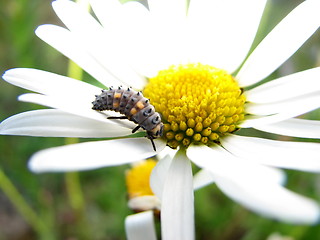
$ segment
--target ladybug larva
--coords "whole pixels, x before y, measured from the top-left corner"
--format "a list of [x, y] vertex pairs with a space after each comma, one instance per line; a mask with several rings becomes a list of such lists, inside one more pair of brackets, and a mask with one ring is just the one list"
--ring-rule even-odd
[[107, 119], [127, 119], [139, 125], [131, 131], [132, 133], [136, 132], [140, 127], [146, 130], [147, 135], [146, 137], [151, 140], [152, 145], [154, 150], [156, 151], [156, 148], [153, 139], [157, 138], [162, 136], [163, 132], [163, 124], [160, 115], [150, 103], [147, 98], [143, 97], [142, 93], [134, 90], [132, 88], [122, 89], [122, 87], [118, 87], [116, 90], [111, 87], [107, 90], [102, 90], [102, 94], [94, 96], [97, 98], [92, 102], [93, 106], [92, 109], [99, 111], [109, 110], [117, 112], [124, 115], [124, 116], [115, 117], [111, 116]]

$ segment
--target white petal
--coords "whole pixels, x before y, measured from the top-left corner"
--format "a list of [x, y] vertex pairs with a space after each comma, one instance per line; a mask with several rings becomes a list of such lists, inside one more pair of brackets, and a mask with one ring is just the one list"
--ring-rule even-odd
[[[53, 7], [58, 16], [71, 32], [77, 39], [77, 41], [82, 43], [82, 48], [90, 54], [100, 64], [123, 83], [135, 87], [142, 87], [145, 79], [135, 73], [127, 62], [127, 56], [128, 54], [124, 46], [127, 46], [127, 42], [123, 42], [124, 40], [128, 41], [128, 38], [124, 39], [125, 36], [117, 36], [120, 32], [107, 34], [102, 27], [88, 12], [81, 8], [81, 6], [71, 1], [53, 1]], [[130, 21], [130, 14], [126, 14], [125, 19]], [[124, 28], [121, 24], [118, 28]], [[122, 37], [121, 42], [117, 41]], [[118, 21], [112, 24], [118, 24]], [[124, 32], [127, 29], [123, 29]]]
[[173, 239], [177, 240], [193, 240], [195, 236], [194, 227], [194, 203], [193, 190], [192, 173], [191, 164], [184, 152], [177, 152], [168, 171], [161, 200], [162, 204], [161, 210], [162, 240], [169, 240]]
[[[162, 25], [158, 26], [161, 28], [160, 30], [151, 17], [150, 13], [145, 6], [136, 1], [129, 1], [121, 6], [121, 11], [116, 15], [111, 17], [107, 30], [108, 34], [108, 40], [114, 41], [113, 45], [116, 46], [122, 50], [122, 55], [120, 55], [119, 50], [115, 51], [114, 56], [110, 56], [111, 63], [108, 63], [108, 67], [115, 62], [115, 60], [119, 61], [118, 65], [119, 67], [117, 71], [113, 68], [111, 69], [114, 74], [120, 77], [131, 86], [141, 89], [144, 87], [147, 82], [145, 77], [140, 76], [154, 76], [161, 67], [156, 64], [164, 60], [160, 57], [169, 51], [162, 41], [165, 36], [161, 33], [162, 29]], [[139, 74], [140, 79], [134, 76], [123, 76], [121, 75], [128, 74], [131, 70], [132, 69]], [[155, 45], [161, 45], [160, 49]], [[125, 68], [127, 63], [129, 69]], [[148, 42], [144, 40], [148, 38]], [[166, 40], [171, 43], [173, 41]], [[111, 52], [113, 49], [109, 49]]]
[[280, 113], [281, 115], [286, 114], [290, 114], [290, 116], [293, 112], [295, 116], [311, 111], [320, 107], [320, 91], [317, 91], [290, 99], [283, 100], [278, 102], [264, 103], [248, 103], [246, 106], [245, 111], [252, 114], [259, 115], [268, 115]]
[[116, 120], [107, 119], [107, 117], [112, 116], [119, 116], [119, 114], [113, 111], [107, 111], [101, 112], [95, 111], [91, 109], [92, 107], [91, 100], [84, 97], [74, 98], [68, 99], [70, 98], [62, 98], [43, 95], [39, 94], [28, 93], [19, 96], [17, 100], [34, 103], [49, 107], [58, 109], [62, 111], [82, 117], [96, 120], [109, 123], [113, 122], [123, 127], [132, 129], [137, 126], [131, 121], [124, 119]]
[[[210, 171], [213, 175], [216, 183], [222, 191], [235, 200], [254, 211], [266, 216], [293, 223], [313, 223], [319, 220], [319, 206], [314, 202], [292, 193], [280, 187], [279, 184], [283, 184], [284, 180], [283, 173], [274, 169], [263, 167], [247, 161], [242, 161], [238, 158], [232, 157], [232, 155], [221, 148], [217, 146], [213, 149], [203, 146], [193, 146], [188, 148], [188, 156], [198, 165]], [[303, 210], [296, 209], [301, 204]], [[212, 159], [205, 159], [210, 155]]]
[[[167, 157], [167, 155], [170, 156], [170, 157], [172, 160], [175, 155], [177, 151], [176, 149], [173, 149], [169, 147], [167, 147], [157, 155], [158, 159], [161, 160], [163, 158]], [[169, 166], [171, 164], [170, 162]]]
[[202, 169], [194, 175], [193, 180], [193, 184], [194, 190], [197, 190], [206, 186], [213, 183], [214, 182], [214, 178], [211, 172], [208, 171], [204, 169]]
[[184, 0], [178, 0], [174, 1], [168, 0], [164, 0], [160, 1], [156, 0], [148, 0], [148, 4], [151, 14], [156, 17], [162, 20], [163, 22], [175, 24], [175, 23], [180, 21], [186, 17], [187, 11], [187, 2]]
[[[182, 0], [170, 1], [166, 0], [162, 1], [153, 0], [155, 1], [148, 1], [150, 12], [146, 17], [145, 22], [139, 25], [138, 32], [138, 36], [142, 36], [140, 39], [144, 45], [139, 44], [135, 55], [138, 55], [140, 50], [144, 56], [144, 60], [141, 56], [139, 62], [140, 67], [137, 69], [149, 77], [154, 77], [159, 71], [167, 68], [173, 64], [181, 64], [186, 63], [190, 60], [186, 57], [189, 51], [185, 51], [190, 48], [189, 41], [186, 37], [186, 33], [188, 30], [186, 26], [186, 16], [187, 12], [186, 7], [186, 1]], [[147, 35], [141, 31], [141, 26], [147, 31]], [[144, 63], [146, 70], [142, 69]], [[143, 41], [144, 37], [149, 41]]]
[[[90, 142], [87, 142], [57, 147], [40, 151], [34, 154], [29, 161], [29, 167], [31, 171], [39, 173], [42, 172], [51, 172], [74, 171], [87, 170], [130, 163], [151, 157], [158, 153], [154, 151], [149, 139], [143, 138], [129, 138], [127, 139], [122, 139]], [[165, 143], [160, 140], [154, 140], [157, 151], [161, 151], [165, 147]]]
[[237, 76], [241, 86], [247, 86], [255, 83], [266, 77], [274, 71], [294, 53], [298, 50], [303, 43], [317, 30], [320, 24], [320, 17], [319, 12], [320, 6], [320, 2], [316, 0], [306, 0], [296, 8], [276, 26], [258, 46], [249, 57], [239, 72]]
[[[90, 0], [90, 3], [95, 14], [99, 20], [106, 30], [108, 36], [114, 37], [116, 39], [128, 43], [128, 39], [121, 39], [124, 35], [122, 34], [126, 34], [125, 31], [130, 31], [132, 27], [134, 31], [139, 30], [140, 26], [131, 24], [132, 22], [137, 23], [137, 21], [143, 24], [143, 20], [146, 20], [146, 17], [149, 16], [149, 11], [144, 5], [139, 2], [133, 1], [128, 1], [122, 4], [116, 0], [111, 0], [107, 1], [103, 0]], [[140, 42], [143, 37], [137, 34], [134, 38], [138, 38]], [[129, 42], [134, 41], [133, 37]]]
[[155, 229], [153, 215], [153, 211], [145, 211], [147, 212], [143, 212], [127, 216], [125, 220], [125, 224], [126, 236], [128, 240], [140, 240], [142, 239], [155, 240], [157, 239]]
[[221, 142], [224, 148], [225, 148], [233, 154], [245, 160], [266, 165], [291, 169], [314, 172], [320, 172], [320, 163], [319, 159], [320, 143], [298, 142], [278, 141], [259, 138], [231, 135], [231, 136], [221, 139]]
[[[122, 17], [122, 19], [117, 19], [116, 22], [123, 24], [112, 30], [111, 34], [118, 35], [122, 39], [117, 41], [123, 41], [122, 47], [125, 54], [124, 58], [130, 65], [136, 71], [143, 76], [152, 77], [157, 75], [159, 70], [163, 70], [168, 65], [168, 60], [170, 64], [174, 63], [179, 63], [174, 61], [177, 57], [181, 57], [180, 53], [181, 48], [177, 47], [176, 43], [181, 39], [180, 36], [172, 38], [166, 37], [171, 34], [172, 29], [168, 29], [167, 27], [163, 26], [163, 22], [156, 23], [152, 16], [148, 10], [137, 1], [130, 1], [123, 5], [121, 14], [118, 18]], [[144, 87], [147, 82], [144, 77], [140, 88]], [[133, 77], [131, 82], [135, 84]], [[175, 27], [173, 31], [178, 31]], [[148, 42], [144, 40], [148, 38]], [[163, 66], [164, 62], [167, 65]]]
[[90, 84], [77, 80], [71, 78], [48, 72], [36, 69], [20, 68], [14, 68], [16, 69], [11, 69], [5, 72], [3, 76], [2, 75], [3, 79], [12, 84], [25, 89], [44, 94], [49, 95], [61, 96], [63, 95], [69, 98], [76, 96], [90, 97], [94, 99], [94, 95], [101, 92], [100, 88], [94, 86]]
[[262, 125], [254, 128], [263, 131], [288, 136], [306, 138], [320, 138], [320, 121], [293, 118], [287, 120], [267, 125]]
[[267, 103], [280, 101], [315, 92], [320, 90], [320, 80], [319, 82], [320, 74], [320, 67], [318, 67], [283, 77], [266, 83], [245, 92], [248, 101], [258, 103]]
[[98, 18], [101, 24], [107, 29], [112, 26], [112, 25], [115, 21], [113, 20], [118, 19], [119, 14], [120, 16], [121, 14], [122, 4], [117, 0], [107, 0], [109, 1], [101, 0], [89, 0], [90, 4], [95, 14]]
[[55, 137], [84, 137], [89, 138], [112, 137], [126, 136], [131, 134], [131, 129], [124, 128], [114, 123], [110, 122], [109, 123], [81, 117], [53, 109], [46, 109], [44, 110], [38, 110], [21, 113], [10, 117], [1, 122], [0, 127], [0, 134], [7, 135], [23, 135], [32, 136]]
[[[3, 78], [10, 83], [29, 90], [41, 93], [47, 95], [31, 94], [25, 94], [20, 96], [18, 100], [40, 104], [46, 106], [55, 108], [80, 116], [110, 123], [111, 121], [106, 119], [106, 115], [92, 110], [92, 102], [97, 94], [101, 93], [101, 89], [81, 81], [70, 78], [52, 73], [35, 69], [16, 68], [6, 71]], [[132, 129], [135, 125], [127, 121], [121, 121], [117, 120], [116, 122], [121, 125]], [[113, 112], [108, 111], [107, 115], [113, 115]]]
[[205, 169], [210, 172], [215, 176], [219, 176], [229, 178], [236, 178], [242, 181], [251, 181], [256, 178], [268, 179], [268, 181], [277, 183], [278, 184], [283, 184], [285, 180], [285, 175], [281, 170], [268, 167], [255, 163], [256, 162], [243, 161], [221, 147], [217, 145], [212, 146], [214, 147], [200, 146], [192, 146], [188, 148], [187, 155], [194, 163], [200, 167]]
[[[36, 33], [38, 37], [78, 64], [83, 69], [96, 79], [106, 86], [113, 86], [126, 85], [141, 89], [145, 81], [145, 79], [126, 67], [124, 59], [127, 58], [117, 52], [119, 48], [109, 44], [111, 49], [105, 50], [106, 47], [101, 47], [102, 44], [91, 41], [82, 42], [85, 40], [80, 37], [78, 37], [68, 30], [57, 26], [47, 24], [39, 26], [36, 30]], [[102, 41], [103, 41], [102, 37], [97, 37]], [[103, 45], [107, 44], [106, 41]], [[79, 38], [83, 40], [80, 41]]]
[[68, 29], [76, 33], [88, 33], [88, 35], [95, 35], [103, 30], [102, 26], [92, 17], [88, 11], [83, 8], [78, 4], [72, 1], [68, 0], [57, 0], [52, 2], [52, 6], [55, 12], [60, 19]]
[[[127, 63], [141, 75], [144, 76], [154, 76], [158, 71], [161, 66], [157, 66], [158, 55], [153, 52], [164, 51], [165, 47], [154, 47], [157, 45], [162, 43], [161, 31], [164, 31], [165, 27], [158, 29], [153, 23], [150, 13], [147, 8], [137, 1], [129, 1], [123, 4], [116, 0], [105, 1], [103, 0], [90, 0], [91, 4], [94, 11], [108, 34], [107, 38], [104, 42], [104, 44], [122, 49], [123, 56], [117, 55], [110, 59], [114, 62], [114, 60], [120, 60], [120, 71], [123, 72], [124, 64]], [[139, 83], [137, 83], [136, 79], [128, 76], [125, 80], [129, 85], [141, 89], [146, 83], [146, 78], [141, 78]], [[144, 40], [148, 38], [148, 42]]]
[[318, 204], [314, 201], [294, 193], [274, 183], [266, 181], [262, 181], [258, 178], [246, 182], [240, 181], [236, 178], [230, 178], [216, 177], [215, 179], [218, 186], [226, 195], [253, 211], [268, 217], [285, 222], [297, 224], [313, 224], [319, 222], [320, 218], [320, 209]]
[[[134, 69], [143, 76], [153, 76], [158, 72], [154, 68], [158, 69], [159, 66], [156, 67], [156, 62], [159, 57], [153, 51], [161, 51], [154, 46], [160, 43], [158, 31], [150, 19], [150, 13], [147, 8], [137, 1], [130, 1], [123, 4], [116, 0], [104, 1], [106, 0], [91, 0], [90, 2], [95, 13], [105, 28], [108, 36], [104, 43], [111, 46], [117, 46], [121, 48], [124, 56], [117, 55], [110, 59], [113, 61], [116, 60], [121, 60], [120, 69], [123, 73], [124, 69], [123, 63], [126, 62]], [[144, 77], [138, 87], [135, 78], [128, 78], [124, 79], [130, 86], [134, 86], [137, 88], [142, 89], [146, 82]], [[162, 47], [161, 49], [162, 53], [164, 50]], [[144, 40], [148, 38], [148, 42]]]
[[225, 69], [232, 72], [237, 69], [248, 53], [255, 36], [266, 2], [265, 0], [259, 1], [243, 0], [245, 1], [229, 0], [220, 1], [206, 0], [198, 0], [194, 1], [190, 1], [190, 5], [188, 13], [189, 22], [191, 29], [187, 38], [193, 46], [187, 51], [193, 51], [192, 54], [195, 58], [190, 60], [194, 62], [201, 62]]
[[143, 195], [145, 196], [141, 196], [130, 198], [128, 201], [128, 207], [133, 210], [143, 211], [152, 210], [160, 210], [161, 208], [161, 203], [158, 197], [154, 195]]
[[83, 69], [96, 79], [106, 86], [111, 86], [109, 85], [117, 86], [122, 83], [106, 69], [92, 53], [88, 52], [80, 41], [68, 30], [57, 26], [46, 24], [38, 27], [35, 32], [38, 37], [56, 49], [67, 57], [72, 60], [76, 63]]
[[288, 100], [282, 102], [266, 104], [247, 104], [247, 108], [246, 111], [256, 114], [266, 115], [264, 116], [247, 116], [246, 118], [240, 125], [241, 128], [248, 128], [252, 127], [256, 128], [265, 125], [267, 125], [279, 122], [293, 118], [309, 112], [319, 108], [320, 104], [320, 96], [318, 92], [317, 92], [295, 98], [296, 99]]
[[150, 186], [154, 194], [160, 199], [162, 199], [162, 194], [164, 186], [165, 181], [167, 176], [167, 173], [171, 164], [172, 160], [172, 157], [168, 155], [167, 155], [164, 157], [159, 159], [158, 163], [156, 165], [153, 169], [150, 178]]
[[28, 94], [23, 94], [18, 97], [19, 102], [20, 101], [27, 102], [38, 104], [49, 107], [55, 108], [63, 111], [69, 113], [80, 116], [85, 118], [89, 118], [99, 120], [104, 122], [109, 121], [104, 115], [91, 109], [92, 104], [90, 104], [90, 100], [84, 101], [85, 99], [86, 98], [79, 100], [79, 102], [76, 101], [76, 99], [72, 98], [68, 100], [65, 98], [54, 97], [45, 95], [30, 93], [26, 93]]

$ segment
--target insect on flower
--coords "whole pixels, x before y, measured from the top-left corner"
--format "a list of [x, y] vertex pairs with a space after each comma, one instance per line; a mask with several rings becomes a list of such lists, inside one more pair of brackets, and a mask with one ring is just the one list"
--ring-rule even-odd
[[111, 116], [107, 119], [127, 119], [139, 125], [131, 131], [135, 133], [140, 127], [146, 130], [147, 135], [146, 137], [151, 140], [152, 145], [154, 150], [156, 151], [156, 148], [153, 139], [157, 138], [162, 136], [163, 132], [163, 124], [161, 121], [160, 113], [156, 112], [154, 106], [150, 104], [150, 101], [141, 94], [143, 93], [135, 91], [131, 88], [123, 89], [121, 86], [114, 90], [111, 86], [108, 90], [102, 90], [102, 94], [94, 96], [97, 98], [92, 102], [93, 106], [92, 109], [99, 111], [109, 110], [117, 112], [125, 116]]

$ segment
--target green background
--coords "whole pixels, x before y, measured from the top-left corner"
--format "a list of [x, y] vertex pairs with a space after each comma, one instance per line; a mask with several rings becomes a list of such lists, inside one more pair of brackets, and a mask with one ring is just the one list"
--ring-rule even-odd
[[[9, 239], [17, 240], [28, 239], [106, 239], [110, 240], [125, 239], [124, 226], [124, 218], [132, 213], [127, 207], [124, 173], [129, 166], [113, 167], [73, 174], [52, 173], [42, 174], [32, 174], [27, 167], [27, 163], [30, 156], [38, 150], [65, 144], [66, 139], [58, 138], [49, 138], [10, 136], [0, 136], [0, 168], [12, 182], [25, 200], [37, 214], [42, 223], [46, 227], [44, 231], [37, 231], [28, 224], [0, 187], [0, 240]], [[64, 75], [67, 75], [68, 60], [58, 52], [36, 37], [34, 31], [37, 26], [46, 23], [61, 24], [52, 10], [50, 0], [0, 0], [0, 74], [8, 69], [16, 67], [25, 67], [36, 68]], [[292, 239], [320, 239], [320, 226], [300, 226], [280, 223], [263, 217], [251, 212], [224, 196], [214, 184], [195, 192], [196, 231], [197, 239], [248, 240], [267, 239], [271, 234], [278, 233]], [[320, 35], [319, 30], [281, 68], [270, 77], [271, 79], [289, 72], [299, 71], [320, 65]], [[28, 110], [42, 108], [36, 105], [18, 102], [15, 98], [26, 91], [1, 81], [0, 86], [0, 121], [14, 114]], [[320, 202], [320, 179], [318, 174], [303, 173], [296, 171], [288, 171], [288, 188]], [[267, 10], [264, 16], [255, 45], [266, 33], [301, 1], [293, 0], [274, 0], [268, 2]], [[319, 120], [319, 110], [307, 115], [310, 118]], [[76, 182], [80, 180], [83, 199], [77, 188]], [[274, 136], [255, 132], [252, 134], [273, 138]], [[84, 78], [90, 82], [90, 76], [84, 73]], [[109, 154], [107, 148], [103, 154]]]

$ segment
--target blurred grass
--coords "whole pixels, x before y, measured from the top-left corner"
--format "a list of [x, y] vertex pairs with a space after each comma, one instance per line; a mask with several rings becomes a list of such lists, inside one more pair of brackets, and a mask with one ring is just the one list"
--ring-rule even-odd
[[[42, 220], [50, 229], [51, 239], [102, 239], [109, 240], [125, 239], [123, 222], [125, 217], [132, 212], [126, 208], [126, 196], [124, 176], [124, 171], [129, 166], [114, 167], [79, 173], [80, 180], [84, 195], [86, 226], [90, 234], [89, 238], [82, 234], [78, 226], [79, 220], [68, 199], [64, 174], [32, 174], [27, 167], [27, 160], [35, 151], [64, 144], [64, 139], [56, 138], [41, 138], [10, 136], [0, 136], [0, 166], [29, 204], [39, 215]], [[44, 43], [35, 36], [34, 31], [37, 26], [44, 23], [52, 23], [61, 24], [51, 9], [50, 0], [14, 0], [0, 2], [0, 72], [16, 67], [28, 67], [37, 68], [65, 75], [67, 74], [68, 60], [59, 53]], [[195, 193], [196, 209], [196, 223], [197, 239], [205, 240], [210, 239], [232, 240], [237, 239], [248, 240], [265, 239], [274, 232], [297, 239], [320, 239], [320, 226], [298, 226], [280, 223], [264, 218], [246, 210], [223, 195], [213, 184]], [[9, 239], [17, 240], [30, 239], [47, 239], [42, 236], [38, 236], [26, 223], [15, 210], [6, 196], [0, 190], [0, 240]], [[319, 31], [306, 44], [275, 73], [270, 78], [276, 77], [285, 73], [307, 69], [319, 65], [320, 36]], [[0, 86], [0, 120], [20, 112], [41, 107], [35, 105], [16, 101], [16, 97], [25, 91], [1, 81]], [[319, 175], [288, 171], [288, 187], [304, 195], [312, 197], [320, 203]], [[264, 19], [259, 33], [258, 40], [262, 38], [275, 24], [301, 1], [283, 0], [269, 1], [268, 14]], [[319, 119], [319, 110], [308, 115], [314, 119]], [[255, 132], [256, 136], [264, 133]], [[85, 78], [91, 79], [86, 74]]]

